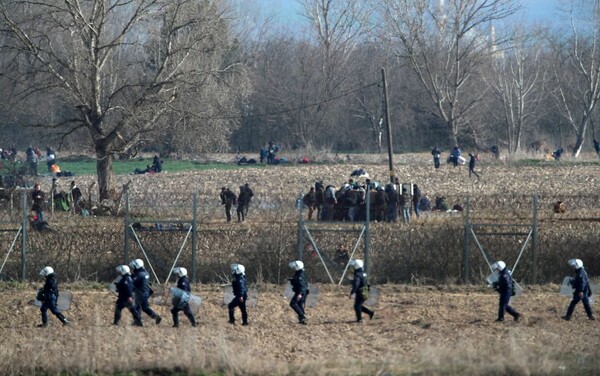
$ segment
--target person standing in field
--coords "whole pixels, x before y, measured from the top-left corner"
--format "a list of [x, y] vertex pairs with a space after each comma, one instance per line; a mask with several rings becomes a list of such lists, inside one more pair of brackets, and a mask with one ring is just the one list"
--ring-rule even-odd
[[417, 219], [418, 217], [419, 219], [420, 212], [419, 203], [421, 199], [422, 196], [421, 191], [417, 184], [414, 184], [413, 187], [412, 204], [413, 202], [413, 211]]
[[134, 320], [133, 325], [136, 326], [143, 326], [140, 314], [135, 308], [134, 301], [134, 290], [133, 283], [130, 272], [130, 268], [126, 265], [121, 265], [116, 267], [117, 272], [121, 275], [121, 279], [116, 284], [116, 291], [118, 295], [115, 308], [113, 325], [119, 325], [122, 316], [121, 312], [125, 307], [129, 310]]
[[294, 294], [290, 302], [290, 306], [298, 316], [299, 324], [306, 325], [305, 305], [308, 292], [308, 284], [305, 273], [303, 261], [297, 260], [289, 263], [289, 267], [295, 271], [294, 276], [289, 280]]
[[34, 185], [34, 189], [31, 194], [32, 201], [32, 205], [31, 210], [35, 213], [34, 224], [36, 229], [40, 230], [42, 225], [45, 223], [45, 219], [46, 199], [45, 193], [41, 189], [39, 182]]
[[236, 307], [239, 307], [242, 315], [242, 326], [248, 326], [248, 317], [246, 308], [247, 296], [247, 292], [245, 271], [245, 267], [240, 264], [231, 264], [231, 270], [233, 278], [232, 283], [232, 290], [234, 297], [228, 306], [229, 319], [228, 323], [235, 325], [235, 318], [234, 311]]
[[38, 292], [37, 299], [43, 303], [40, 309], [42, 322], [38, 327], [48, 327], [48, 320], [47, 311], [50, 310], [50, 312], [56, 316], [63, 325], [68, 325], [68, 321], [57, 307], [57, 301], [59, 294], [57, 278], [53, 268], [49, 266], [45, 266], [40, 272], [39, 275], [45, 278], [45, 284]]
[[581, 301], [583, 305], [589, 320], [595, 320], [591, 308], [589, 300], [589, 296], [591, 296], [591, 290], [588, 276], [586, 270], [584, 269], [582, 260], [578, 259], [571, 259], [567, 263], [576, 270], [575, 276], [571, 280], [571, 286], [574, 288], [573, 297], [566, 314], [562, 319], [569, 321], [577, 304]]
[[440, 160], [441, 150], [437, 147], [439, 146], [435, 146], [431, 152], [431, 153], [433, 157], [434, 165], [435, 169], [439, 169], [440, 165]]
[[476, 176], [479, 181], [480, 177], [479, 174], [474, 171], [476, 162], [479, 159], [477, 154], [469, 153], [470, 160], [469, 161], [469, 178], [470, 176], [471, 178], [472, 174]]
[[368, 314], [370, 320], [374, 317], [374, 312], [362, 304], [368, 299], [368, 293], [369, 287], [366, 282], [367, 275], [363, 269], [363, 261], [359, 259], [355, 259], [350, 262], [350, 266], [354, 268], [354, 272], [352, 288], [349, 296], [351, 300], [354, 295], [354, 307], [357, 323], [362, 323], [362, 313]]
[[499, 276], [498, 281], [494, 283], [494, 287], [500, 295], [499, 300], [499, 305], [497, 322], [501, 322], [504, 321], [504, 314], [507, 312], [512, 315], [515, 321], [518, 321], [521, 315], [513, 308], [509, 304], [510, 299], [513, 294], [513, 281], [511, 273], [503, 261], [497, 261], [492, 265], [492, 269], [499, 271]]
[[247, 202], [244, 207], [244, 217], [247, 217], [248, 215], [249, 206], [254, 195], [253, 191], [248, 182], [243, 185], [247, 195]]
[[231, 222], [231, 209], [232, 205], [236, 205], [237, 201], [237, 196], [227, 187], [222, 187], [220, 195], [221, 203], [221, 204], [225, 206], [225, 212], [227, 220], [227, 222]]
[[308, 209], [308, 221], [312, 220], [312, 216], [315, 210], [316, 206], [316, 197], [315, 188], [311, 186], [309, 192], [305, 195], [303, 197], [303, 203]]
[[247, 207], [249, 206], [250, 200], [249, 192], [246, 190], [245, 186], [240, 186], [239, 189], [240, 190], [239, 194], [237, 198], [237, 208], [236, 210], [238, 222], [245, 221], [245, 217], [247, 212]]

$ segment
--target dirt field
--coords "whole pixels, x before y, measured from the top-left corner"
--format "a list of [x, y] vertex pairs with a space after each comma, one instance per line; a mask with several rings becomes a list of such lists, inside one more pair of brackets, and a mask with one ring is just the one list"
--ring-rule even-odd
[[421, 287], [390, 285], [380, 286], [381, 294], [374, 319], [360, 324], [353, 323], [352, 301], [348, 299], [349, 287], [320, 286], [320, 297], [318, 307], [307, 309], [309, 326], [300, 326], [282, 294], [283, 286], [261, 286], [257, 307], [249, 309], [250, 327], [228, 325], [226, 308], [221, 305], [223, 294], [221, 286], [194, 286], [194, 290], [206, 300], [198, 314], [200, 327], [192, 328], [182, 314], [180, 328], [173, 329], [168, 306], [155, 306], [164, 319], [158, 328], [146, 315], [144, 329], [129, 326], [130, 316], [126, 311], [120, 328], [111, 325], [115, 297], [106, 290], [77, 286], [62, 286], [73, 293], [73, 304], [66, 314], [72, 325], [63, 328], [54, 317], [49, 328], [34, 328], [40, 321], [38, 309], [28, 302], [35, 296], [35, 285], [25, 287], [2, 286], [3, 305], [0, 309], [0, 374], [111, 374], [115, 373], [169, 375], [177, 374], [342, 375], [443, 374], [447, 375], [496, 374], [562, 374], [567, 375], [596, 374], [600, 372], [599, 348], [600, 328], [598, 321], [587, 321], [582, 307], [577, 307], [573, 320], [568, 323], [560, 319], [568, 304], [568, 298], [558, 296], [558, 285], [530, 288], [513, 305], [524, 316], [517, 324], [509, 318], [503, 323], [495, 323], [497, 295], [484, 287]]

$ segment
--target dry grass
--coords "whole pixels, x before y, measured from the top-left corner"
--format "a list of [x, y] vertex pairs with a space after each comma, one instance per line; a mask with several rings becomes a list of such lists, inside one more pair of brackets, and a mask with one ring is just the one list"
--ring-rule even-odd
[[221, 306], [222, 290], [216, 285], [193, 286], [206, 301], [199, 314], [200, 328], [191, 328], [183, 316], [180, 329], [170, 328], [169, 306], [154, 306], [165, 319], [158, 328], [145, 315], [146, 327], [140, 328], [130, 327], [127, 312], [120, 328], [110, 325], [114, 300], [111, 294], [73, 286], [74, 302], [67, 313], [72, 325], [63, 329], [53, 317], [49, 328], [39, 329], [33, 327], [39, 320], [39, 311], [27, 303], [35, 291], [4, 286], [0, 333], [0, 375], [84, 374], [225, 375], [472, 375], [597, 374], [600, 370], [596, 343], [600, 330], [597, 323], [588, 321], [579, 306], [571, 323], [559, 320], [569, 301], [558, 295], [556, 286], [535, 289], [517, 300], [514, 305], [523, 315], [523, 321], [495, 323], [497, 296], [492, 291], [462, 286], [441, 288], [388, 285], [381, 286], [382, 295], [376, 309], [375, 319], [359, 325], [353, 323], [352, 301], [348, 300], [346, 287], [321, 286], [320, 301], [316, 308], [308, 310], [309, 326], [297, 326], [294, 314], [282, 297], [283, 286], [261, 285], [258, 305], [249, 311], [251, 326], [231, 326], [226, 323], [226, 308]]

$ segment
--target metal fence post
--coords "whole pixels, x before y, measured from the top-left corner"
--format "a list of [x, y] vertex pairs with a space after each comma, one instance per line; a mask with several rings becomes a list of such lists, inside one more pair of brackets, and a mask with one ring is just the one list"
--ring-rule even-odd
[[300, 195], [296, 202], [296, 207], [298, 210], [299, 215], [298, 226], [298, 235], [297, 252], [298, 260], [302, 260], [303, 255], [304, 237], [304, 231], [303, 208], [303, 195], [302, 191]]
[[129, 217], [130, 213], [129, 191], [126, 187], [125, 194], [125, 205], [124, 228], [124, 251], [125, 263], [128, 264], [129, 262], [129, 225], [130, 219]]
[[537, 246], [538, 224], [538, 206], [539, 204], [537, 192], [533, 197], [533, 217], [532, 240], [532, 260], [531, 258], [532, 266], [532, 279], [531, 284], [536, 283], [537, 279], [537, 271], [536, 267], [537, 261]]
[[470, 246], [470, 241], [469, 243], [470, 237], [471, 228], [470, 219], [470, 195], [467, 195], [466, 208], [465, 220], [464, 233], [464, 239], [463, 262], [463, 281], [466, 285], [469, 280], [469, 268]]
[[192, 234], [192, 282], [197, 283], [197, 274], [196, 276], [197, 268], [196, 262], [197, 240], [197, 219], [198, 197], [198, 191], [195, 191], [193, 197], [193, 203]]
[[365, 227], [364, 250], [364, 267], [368, 277], [370, 276], [369, 265], [370, 240], [370, 200], [370, 183], [368, 183], [366, 191], [366, 212]]
[[27, 213], [28, 200], [27, 199], [27, 190], [23, 190], [22, 205], [22, 224], [21, 222], [22, 230], [22, 247], [21, 256], [22, 260], [21, 261], [22, 265], [21, 276], [21, 281], [25, 283], [26, 277], [26, 258], [27, 230], [28, 226]]

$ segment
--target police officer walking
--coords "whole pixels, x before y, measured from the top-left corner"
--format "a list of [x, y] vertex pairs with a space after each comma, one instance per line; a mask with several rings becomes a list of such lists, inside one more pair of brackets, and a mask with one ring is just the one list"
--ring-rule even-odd
[[191, 293], [191, 289], [187, 275], [187, 269], [181, 267], [177, 267], [173, 269], [175, 274], [179, 277], [177, 283], [177, 288], [178, 288], [187, 294], [187, 298], [184, 296], [181, 297], [178, 304], [173, 307], [171, 311], [173, 319], [173, 327], [179, 327], [179, 319], [178, 315], [180, 311], [183, 311], [186, 316], [189, 320], [192, 326], [195, 327], [198, 325], [189, 305], [189, 298]]
[[504, 321], [504, 314], [507, 312], [512, 315], [515, 321], [518, 321], [521, 315], [508, 304], [513, 293], [513, 280], [509, 269], [508, 269], [503, 261], [497, 261], [492, 265], [492, 269], [499, 271], [499, 277], [498, 281], [494, 283], [494, 287], [500, 295], [499, 300], [499, 306], [497, 322]]
[[134, 303], [134, 291], [133, 282], [130, 273], [130, 268], [126, 265], [121, 265], [116, 267], [117, 272], [121, 274], [121, 279], [116, 284], [116, 290], [118, 295], [115, 308], [113, 325], [119, 325], [121, 318], [121, 312], [125, 307], [130, 311], [133, 317], [135, 326], [143, 326], [140, 314], [136, 309]]
[[368, 287], [366, 283], [366, 278], [367, 274], [363, 271], [363, 261], [359, 259], [355, 259], [350, 262], [350, 266], [354, 268], [354, 274], [351, 293], [350, 291], [350, 300], [354, 294], [354, 308], [356, 316], [356, 322], [362, 322], [362, 313], [366, 313], [369, 315], [369, 319], [373, 319], [374, 312], [363, 305], [367, 299], [368, 293]]
[[591, 294], [591, 290], [587, 273], [584, 268], [582, 260], [578, 259], [571, 259], [567, 263], [576, 270], [575, 276], [571, 281], [571, 285], [574, 289], [573, 298], [568, 308], [566, 315], [561, 317], [566, 321], [570, 320], [576, 305], [581, 301], [583, 305], [589, 320], [595, 320], [590, 306], [589, 297]]
[[246, 279], [244, 266], [240, 264], [232, 264], [231, 269], [233, 278], [232, 283], [232, 288], [234, 297], [228, 306], [229, 318], [229, 324], [235, 324], [234, 308], [239, 307], [242, 315], [242, 325], [244, 326], [248, 325], [248, 319], [246, 307], [247, 295]]
[[41, 313], [42, 323], [37, 327], [48, 327], [48, 319], [47, 312], [48, 310], [58, 318], [64, 325], [68, 325], [68, 321], [57, 307], [57, 301], [59, 294], [57, 278], [53, 268], [49, 266], [45, 266], [40, 272], [39, 275], [46, 278], [44, 286], [39, 290], [37, 299], [41, 301], [42, 305], [40, 309]]
[[133, 280], [136, 310], [141, 317], [141, 311], [142, 311], [149, 315], [153, 319], [157, 325], [161, 322], [162, 318], [150, 307], [149, 303], [150, 291], [150, 277], [147, 271], [145, 270], [143, 260], [139, 259], [134, 259], [129, 266], [134, 271]]
[[306, 326], [305, 304], [308, 291], [308, 285], [305, 273], [303, 261], [296, 260], [289, 263], [289, 267], [295, 271], [294, 276], [289, 280], [294, 294], [290, 302], [290, 307], [295, 311], [298, 316], [299, 323]]

